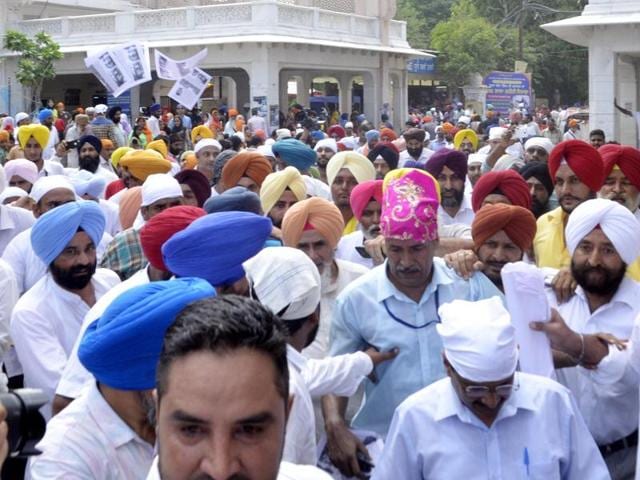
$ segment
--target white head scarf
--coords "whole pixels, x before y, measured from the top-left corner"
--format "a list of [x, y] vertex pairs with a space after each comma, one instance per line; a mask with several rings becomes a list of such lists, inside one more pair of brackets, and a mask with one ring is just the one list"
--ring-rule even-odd
[[169, 174], [150, 174], [142, 185], [142, 199], [141, 206], [148, 206], [159, 200], [167, 198], [183, 197], [181, 186], [175, 178]]
[[487, 154], [473, 153], [469, 155], [467, 159], [467, 164], [470, 165], [476, 163], [478, 163], [483, 164], [485, 161], [488, 155]]
[[632, 264], [640, 254], [640, 224], [634, 215], [625, 207], [614, 201], [605, 199], [592, 199], [582, 203], [571, 213], [565, 231], [567, 247], [572, 256], [582, 239], [599, 226], [607, 237], [613, 244], [617, 252], [626, 264]]
[[530, 147], [537, 146], [543, 148], [549, 155], [554, 146], [552, 142], [547, 138], [545, 137], [532, 137], [525, 142], [524, 149], [526, 152]]
[[218, 140], [214, 139], [207, 138], [203, 138], [197, 142], [194, 148], [194, 153], [196, 154], [203, 148], [210, 146], [215, 147], [219, 150], [222, 151], [222, 146]]
[[318, 141], [313, 149], [317, 152], [319, 148], [327, 148], [331, 149], [334, 153], [337, 153], [338, 149], [337, 143], [335, 139], [333, 138], [325, 138]]
[[489, 140], [494, 140], [501, 139], [503, 135], [507, 132], [507, 129], [503, 127], [491, 127], [489, 131]]
[[460, 376], [473, 382], [492, 382], [506, 379], [515, 372], [518, 359], [515, 336], [515, 330], [511, 322], [510, 316], [499, 297], [495, 297], [475, 302], [455, 300], [440, 307], [439, 312], [442, 323], [435, 325], [442, 340], [446, 358]]
[[61, 188], [69, 190], [75, 194], [75, 190], [68, 177], [61, 175], [52, 175], [38, 179], [33, 185], [29, 195], [36, 203], [40, 201], [43, 196], [55, 189]]

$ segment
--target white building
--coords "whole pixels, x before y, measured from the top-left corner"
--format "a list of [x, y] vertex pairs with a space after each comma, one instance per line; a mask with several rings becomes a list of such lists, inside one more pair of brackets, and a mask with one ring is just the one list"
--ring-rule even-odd
[[[28, 34], [45, 31], [59, 44], [66, 57], [55, 65], [59, 76], [45, 84], [42, 97], [65, 101], [69, 108], [77, 104], [88, 106], [106, 94], [101, 85], [86, 69], [83, 62], [88, 50], [132, 40], [139, 40], [154, 48], [176, 59], [185, 59], [207, 46], [209, 54], [200, 66], [215, 78], [212, 96], [240, 109], [255, 105], [254, 97], [267, 97], [267, 104], [285, 111], [288, 105], [287, 85], [292, 81], [297, 81], [298, 102], [307, 106], [313, 78], [335, 78], [340, 89], [340, 112], [351, 112], [353, 82], [362, 84], [362, 111], [375, 122], [386, 102], [392, 110], [392, 122], [402, 126], [407, 116], [407, 61], [410, 57], [426, 55], [411, 48], [406, 41], [406, 22], [394, 21], [396, 0], [215, 0], [187, 1], [165, 0], [104, 0], [98, 1], [62, 0], [1, 0], [0, 19], [7, 19], [0, 27], [0, 34], [7, 29], [16, 29]], [[10, 85], [10, 93], [0, 91], [0, 111], [15, 112], [24, 108], [25, 100], [15, 76], [16, 57], [0, 50], [0, 85]], [[131, 111], [150, 104], [153, 98], [168, 103], [166, 96], [173, 82], [158, 80], [154, 80], [131, 90]], [[55, 17], [33, 19], [39, 12], [54, 13]]]
[[591, 0], [580, 16], [546, 24], [541, 27], [560, 38], [577, 45], [589, 47], [589, 95], [590, 127], [603, 129], [608, 139], [614, 139], [622, 143], [638, 146], [638, 129], [635, 119], [623, 114], [614, 106], [614, 101], [623, 108], [635, 114], [640, 108], [640, 0]]

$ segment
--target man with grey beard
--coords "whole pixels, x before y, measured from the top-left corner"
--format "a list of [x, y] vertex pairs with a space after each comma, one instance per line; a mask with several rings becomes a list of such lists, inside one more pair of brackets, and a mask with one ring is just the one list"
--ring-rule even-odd
[[339, 209], [332, 203], [319, 197], [313, 197], [294, 204], [286, 213], [282, 222], [282, 237], [284, 245], [301, 250], [310, 257], [318, 269], [321, 279], [321, 295], [319, 331], [314, 342], [302, 351], [307, 358], [324, 358], [327, 354], [331, 325], [332, 313], [336, 298], [349, 283], [367, 272], [367, 268], [357, 264], [336, 258], [335, 251], [344, 229], [344, 221]]
[[626, 207], [640, 220], [640, 209], [638, 208], [640, 204], [640, 151], [632, 146], [612, 144], [606, 144], [598, 149], [603, 161], [605, 169], [605, 181], [599, 192], [599, 197], [615, 201]]

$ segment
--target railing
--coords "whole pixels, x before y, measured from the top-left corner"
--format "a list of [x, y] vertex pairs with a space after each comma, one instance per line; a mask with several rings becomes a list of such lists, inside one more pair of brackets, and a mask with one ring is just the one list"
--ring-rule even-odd
[[[247, 3], [237, 0], [234, 4], [222, 3], [213, 5], [155, 10], [138, 10], [105, 14], [22, 21], [16, 27], [30, 36], [42, 30], [48, 33], [62, 46], [110, 44], [122, 41], [138, 39], [145, 40], [154, 39], [148, 33], [161, 33], [163, 38], [185, 39], [268, 34], [293, 35], [299, 37], [373, 45], [380, 44], [380, 20], [375, 17], [368, 17], [311, 7], [306, 7], [275, 0], [263, 0]], [[407, 48], [405, 22], [391, 21], [389, 29], [390, 45]]]

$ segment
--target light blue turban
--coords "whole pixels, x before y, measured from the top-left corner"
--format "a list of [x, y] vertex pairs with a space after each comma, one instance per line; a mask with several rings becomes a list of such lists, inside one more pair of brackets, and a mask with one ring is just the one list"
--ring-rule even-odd
[[365, 135], [367, 142], [369, 142], [373, 140], [379, 140], [380, 136], [380, 132], [377, 130], [368, 130], [365, 134]]
[[181, 311], [191, 303], [204, 298], [215, 296], [215, 289], [204, 280], [192, 278], [182, 278], [166, 281], [153, 282], [127, 290], [115, 299], [107, 308], [101, 316], [88, 327], [79, 346], [78, 355], [80, 362], [100, 382], [110, 387], [122, 390], [147, 390], [155, 388], [156, 369], [163, 343], [165, 332]]
[[164, 262], [170, 272], [181, 277], [194, 277], [206, 279], [213, 286], [229, 285], [245, 276], [242, 263], [257, 254], [264, 245], [272, 230], [272, 223], [270, 218], [247, 212], [232, 211], [209, 214], [196, 220], [185, 229], [172, 236], [162, 247], [162, 251]]
[[61, 205], [47, 212], [38, 218], [32, 229], [30, 238], [33, 249], [38, 257], [43, 261], [46, 266], [50, 265], [69, 243], [80, 228], [91, 238], [97, 247], [103, 235], [105, 226], [105, 218], [102, 210], [96, 202], [82, 200]]
[[71, 183], [73, 184], [76, 194], [81, 197], [88, 194], [90, 197], [97, 198], [102, 197], [106, 187], [106, 178], [93, 174], [86, 170], [79, 170], [72, 176], [70, 176]]
[[304, 172], [316, 163], [317, 157], [316, 152], [307, 145], [297, 139], [289, 138], [278, 141], [272, 145], [272, 151], [277, 156], [285, 163], [296, 168], [301, 172]]

